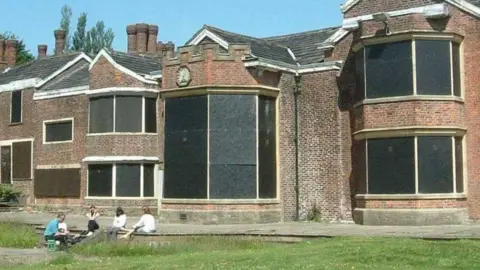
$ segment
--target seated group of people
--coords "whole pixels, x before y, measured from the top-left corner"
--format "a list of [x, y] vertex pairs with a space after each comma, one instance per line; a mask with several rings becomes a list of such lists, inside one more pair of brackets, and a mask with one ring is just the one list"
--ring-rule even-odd
[[[116, 240], [119, 231], [125, 231], [126, 233], [123, 238], [125, 238], [136, 232], [151, 233], [156, 231], [155, 219], [151, 213], [150, 207], [144, 206], [142, 209], [142, 215], [139, 221], [129, 229], [127, 227], [127, 216], [121, 207], [117, 207], [112, 227], [108, 228], [106, 231], [109, 239]], [[60, 212], [57, 217], [49, 222], [46, 227], [44, 233], [44, 237], [46, 241], [51, 240], [55, 240], [57, 244], [66, 244], [67, 240], [70, 235], [66, 223], [65, 224], [66, 215]], [[100, 215], [93, 204], [86, 216], [88, 219], [88, 232], [85, 236], [91, 236], [94, 232], [100, 228], [97, 219]], [[76, 235], [72, 238], [77, 238], [81, 235]]]

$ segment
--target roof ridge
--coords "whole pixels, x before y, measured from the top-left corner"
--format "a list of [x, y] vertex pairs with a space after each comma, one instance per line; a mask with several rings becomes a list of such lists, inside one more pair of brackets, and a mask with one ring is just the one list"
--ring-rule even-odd
[[138, 54], [125, 52], [121, 51], [117, 51], [112, 49], [113, 50], [107, 50], [108, 53], [110, 53], [122, 55], [135, 57], [145, 59], [152, 60], [156, 60], [156, 56], [147, 54]]
[[38, 61], [42, 61], [51, 59], [58, 58], [66, 56], [72, 56], [70, 55], [80, 54], [84, 52], [82, 51], [80, 52], [72, 52], [66, 53], [59, 55], [54, 55], [46, 56], [42, 58], [38, 58], [34, 59], [31, 61], [18, 65], [16, 65], [12, 67], [10, 67], [9, 71], [24, 67], [32, 64]]
[[266, 40], [262, 38], [255, 37], [237, 33], [224, 30], [217, 27], [212, 26], [205, 24], [204, 27], [205, 28], [208, 30], [208, 28], [210, 28], [214, 30], [221, 31], [225, 33], [231, 34], [236, 36], [248, 38], [256, 40], [256, 41], [261, 42], [272, 45], [280, 47], [285, 49], [289, 49], [289, 48], [280, 44]]
[[311, 33], [327, 31], [332, 30], [337, 30], [341, 28], [341, 26], [334, 26], [336, 27], [331, 27], [318, 29], [305, 31], [289, 34], [283, 34], [283, 35], [264, 37], [260, 39], [268, 40], [273, 39], [278, 39], [288, 37], [292, 37], [304, 34]]

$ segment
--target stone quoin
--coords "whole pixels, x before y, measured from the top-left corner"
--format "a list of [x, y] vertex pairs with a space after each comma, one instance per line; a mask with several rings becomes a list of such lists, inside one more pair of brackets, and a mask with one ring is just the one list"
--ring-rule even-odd
[[400, 1], [348, 0], [340, 7], [344, 18], [341, 26], [285, 35], [259, 38], [230, 32], [205, 24], [182, 46], [156, 40], [162, 36], [158, 26], [144, 23], [129, 24], [126, 28], [128, 39], [127, 52], [104, 49], [92, 58], [83, 52], [64, 52], [65, 34], [56, 29], [54, 55], [47, 55], [47, 46], [39, 45], [39, 58], [24, 65], [15, 65], [16, 40], [0, 40], [0, 99], [3, 104], [0, 113], [0, 183], [14, 185], [22, 190], [28, 206], [80, 210], [92, 204], [107, 213], [122, 205], [128, 212], [137, 213], [143, 204], [156, 210], [161, 223], [260, 223], [310, 219], [330, 221], [349, 221], [371, 225], [407, 225], [460, 224], [480, 219], [480, 153], [480, 125], [475, 104], [480, 91], [476, 73], [480, 1], [444, 0]]

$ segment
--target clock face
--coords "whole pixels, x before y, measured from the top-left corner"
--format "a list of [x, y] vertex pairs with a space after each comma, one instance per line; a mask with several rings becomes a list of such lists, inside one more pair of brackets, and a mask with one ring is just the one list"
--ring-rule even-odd
[[186, 67], [180, 67], [177, 72], [177, 82], [178, 86], [187, 86], [190, 82], [191, 81], [190, 70]]

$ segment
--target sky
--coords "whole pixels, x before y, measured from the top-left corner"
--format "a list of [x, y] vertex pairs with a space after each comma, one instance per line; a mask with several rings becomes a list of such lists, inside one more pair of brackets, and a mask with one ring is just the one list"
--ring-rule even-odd
[[280, 0], [240, 0], [236, 1], [222, 0], [184, 0], [180, 1], [146, 0], [52, 0], [45, 1], [30, 0], [2, 0], [2, 14], [0, 18], [0, 33], [8, 31], [13, 33], [25, 42], [28, 50], [36, 56], [38, 44], [48, 44], [48, 54], [53, 54], [54, 40], [53, 31], [60, 27], [61, 7], [66, 4], [72, 8], [71, 34], [73, 34], [79, 14], [83, 12], [87, 12], [87, 29], [91, 28], [98, 20], [103, 20], [108, 28], [112, 28], [115, 34], [115, 38], [112, 46], [115, 50], [126, 51], [127, 43], [126, 24], [143, 23], [155, 24], [159, 26], [159, 32], [158, 39], [164, 42], [172, 41], [177, 46], [181, 46], [199, 30], [205, 23], [225, 30], [257, 37], [262, 37], [294, 33], [341, 25], [342, 21], [340, 6], [346, 0], [298, 0], [294, 1]]

